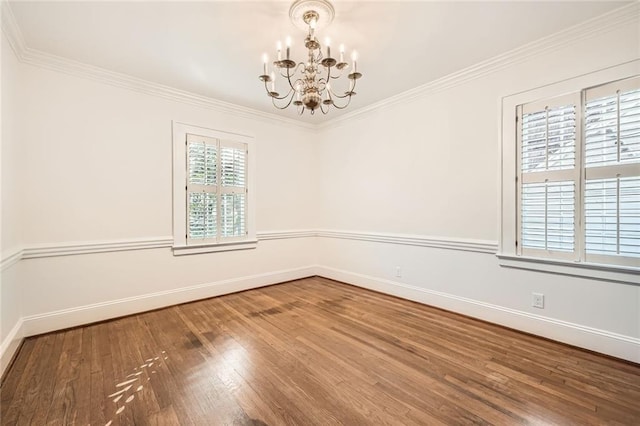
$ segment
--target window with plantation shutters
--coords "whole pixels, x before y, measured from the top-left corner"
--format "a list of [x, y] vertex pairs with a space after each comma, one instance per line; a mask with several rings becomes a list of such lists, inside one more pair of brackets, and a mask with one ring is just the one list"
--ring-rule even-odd
[[640, 78], [636, 77], [598, 86], [560, 97], [517, 106], [517, 226], [518, 230], [517, 251], [519, 255], [591, 263], [636, 266], [640, 266]]
[[187, 133], [187, 162], [188, 166], [187, 183], [188, 200], [187, 205], [187, 217], [188, 243], [215, 242], [236, 238], [243, 238], [246, 234], [246, 166], [247, 148], [245, 144]]
[[604, 264], [612, 261], [640, 265], [640, 78], [633, 78], [585, 90], [585, 135], [584, 139], [585, 163], [584, 219], [585, 223], [585, 260]]
[[570, 259], [576, 256], [576, 199], [579, 177], [577, 141], [580, 133], [577, 124], [579, 117], [579, 96], [572, 95], [531, 104], [523, 105], [518, 108], [519, 136], [519, 194], [520, 216], [519, 224], [520, 232], [520, 253], [538, 256], [552, 256]]
[[253, 223], [251, 179], [250, 175], [253, 162], [250, 153], [252, 138], [179, 123], [174, 123], [174, 254], [187, 254], [208, 251], [216, 251], [240, 248], [251, 248], [255, 246], [255, 227]]

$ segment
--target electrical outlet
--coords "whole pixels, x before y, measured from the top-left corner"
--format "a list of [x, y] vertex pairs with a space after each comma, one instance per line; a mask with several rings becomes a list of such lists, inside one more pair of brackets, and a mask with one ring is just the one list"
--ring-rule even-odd
[[532, 293], [532, 306], [537, 308], [544, 309], [544, 294], [540, 293]]
[[401, 273], [401, 269], [398, 265], [396, 268], [396, 272], [395, 276], [399, 278], [403, 275]]

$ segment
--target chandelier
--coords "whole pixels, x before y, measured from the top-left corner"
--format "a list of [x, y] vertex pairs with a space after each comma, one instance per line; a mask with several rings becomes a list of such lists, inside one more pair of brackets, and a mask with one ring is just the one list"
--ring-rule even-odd
[[[297, 62], [291, 59], [291, 39], [287, 36], [284, 56], [281, 42], [277, 43], [277, 60], [272, 62], [273, 69], [269, 70], [269, 60], [267, 54], [263, 54], [263, 74], [258, 77], [264, 83], [267, 94], [272, 100], [273, 105], [279, 109], [286, 109], [292, 104], [297, 107], [299, 115], [308, 109], [312, 115], [317, 109], [326, 115], [332, 106], [338, 109], [346, 109], [355, 93], [356, 81], [363, 76], [357, 70], [357, 54], [354, 50], [351, 55], [351, 64], [344, 61], [345, 54], [344, 45], [340, 45], [338, 59], [332, 57], [330, 41], [327, 37], [324, 50], [314, 34], [319, 27], [328, 25], [333, 19], [335, 14], [332, 4], [327, 0], [297, 0], [291, 5], [289, 13], [291, 21], [298, 27], [308, 32], [303, 42], [308, 52], [305, 61]], [[282, 95], [276, 90], [283, 86], [286, 93]], [[342, 85], [343, 90], [338, 89]]]

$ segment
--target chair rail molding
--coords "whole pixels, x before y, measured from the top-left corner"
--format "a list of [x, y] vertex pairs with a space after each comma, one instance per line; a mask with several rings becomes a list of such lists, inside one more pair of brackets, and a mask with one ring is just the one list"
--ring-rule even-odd
[[366, 241], [381, 243], [416, 246], [475, 252], [491, 254], [495, 254], [498, 247], [498, 242], [490, 240], [481, 240], [430, 236], [402, 234], [352, 231], [328, 230], [319, 230], [317, 233], [318, 237], [344, 239]]
[[23, 253], [23, 249], [15, 249], [6, 253], [2, 253], [2, 256], [0, 262], [0, 271], [3, 271], [18, 263], [22, 259]]
[[[428, 247], [443, 249], [495, 254], [498, 246], [497, 241], [401, 234], [335, 230], [322, 230], [305, 229], [301, 230], [289, 230], [257, 231], [257, 241], [262, 241], [305, 238], [322, 238], [343, 239], [365, 241], [380, 243]], [[3, 270], [23, 259], [35, 259], [39, 258], [122, 251], [171, 248], [174, 240], [171, 236], [156, 236], [158, 237], [134, 238], [126, 239], [77, 242], [44, 243], [28, 245], [3, 255], [1, 263]]]

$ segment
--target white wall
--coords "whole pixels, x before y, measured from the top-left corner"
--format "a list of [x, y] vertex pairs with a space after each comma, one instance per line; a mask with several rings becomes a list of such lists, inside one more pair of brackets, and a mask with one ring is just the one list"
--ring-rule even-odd
[[[20, 179], [20, 161], [22, 156], [18, 123], [18, 112], [20, 104], [19, 92], [22, 84], [19, 72], [19, 63], [3, 35], [1, 42], [1, 148], [0, 223], [0, 251], [3, 261], [0, 270], [0, 355], [13, 352], [17, 347], [21, 337], [18, 332], [20, 319], [22, 315], [22, 300], [18, 277], [19, 264], [4, 261], [20, 250], [21, 244], [21, 217], [20, 191], [16, 184]], [[0, 374], [4, 369], [8, 361], [7, 357], [0, 356]]]
[[[31, 246], [42, 244], [147, 238], [166, 238], [172, 236], [171, 121], [175, 120], [205, 127], [254, 135], [257, 161], [257, 231], [312, 228], [315, 215], [313, 191], [308, 190], [314, 185], [313, 136], [305, 129], [248, 119], [162, 99], [31, 66], [24, 66], [24, 79], [29, 83], [23, 94], [25, 107], [23, 124], [25, 144], [21, 187], [24, 194], [24, 245]], [[314, 263], [313, 248], [309, 239], [262, 241], [256, 250], [176, 257], [166, 248], [138, 251], [24, 260], [23, 282], [29, 295], [24, 311], [26, 317], [54, 311], [210, 282], [306, 267]]]
[[[312, 275], [315, 262], [315, 239], [312, 233], [270, 239], [271, 231], [307, 230], [316, 227], [315, 133], [301, 125], [289, 125], [279, 120], [240, 114], [165, 99], [9, 59], [6, 74], [3, 60], [3, 88], [19, 91], [20, 109], [15, 112], [5, 108], [5, 102], [16, 102], [3, 92], [3, 119], [11, 120], [20, 133], [19, 142], [3, 132], [3, 231], [8, 230], [4, 244], [24, 249], [22, 259], [3, 273], [2, 299], [2, 342], [13, 327], [20, 326], [20, 334], [29, 335], [168, 305]], [[169, 246], [172, 238], [172, 120], [216, 129], [252, 135], [255, 139], [257, 198], [256, 223], [260, 238], [257, 249], [174, 257]], [[128, 245], [141, 243], [152, 248], [128, 250]], [[19, 72], [22, 85], [16, 85], [11, 77]], [[10, 350], [1, 357], [6, 364]], [[58, 256], [63, 249], [68, 255]]]
[[[360, 239], [376, 233], [399, 235], [429, 236], [442, 241], [498, 241], [499, 237], [501, 97], [640, 58], [639, 24], [637, 20], [612, 30], [521, 61], [477, 78], [464, 76], [459, 84], [440, 90], [436, 87], [407, 103], [396, 103], [340, 121], [333, 126], [326, 126], [319, 146], [321, 229], [356, 232]], [[640, 362], [640, 286], [503, 268], [492, 254], [405, 245], [401, 242], [352, 241], [346, 233], [342, 238], [322, 239], [319, 244], [319, 263], [324, 269], [323, 275], [432, 304], [545, 336]], [[542, 310], [531, 307], [531, 292], [545, 293], [546, 308]], [[401, 277], [396, 277], [396, 266], [401, 267]]]
[[[428, 91], [406, 102], [391, 104], [324, 125], [320, 132], [257, 115], [203, 107], [148, 94], [144, 90], [76, 76], [86, 72], [57, 63], [51, 66], [68, 72], [52, 71], [32, 56], [18, 62], [2, 39], [2, 257], [22, 248], [23, 259], [3, 270], [0, 290], [2, 354], [0, 368], [2, 372], [20, 337], [186, 301], [311, 275], [315, 273], [419, 301], [640, 362], [640, 289], [632, 285], [501, 268], [494, 254], [499, 234], [500, 102], [501, 97], [640, 57], [637, 21], [567, 46], [522, 59], [478, 77], [470, 73], [458, 84]], [[258, 249], [175, 257], [169, 248], [171, 237], [171, 120], [255, 136], [257, 161], [257, 211]], [[546, 309], [537, 311], [529, 305], [532, 291], [545, 293]], [[136, 243], [147, 248], [129, 250]]]

